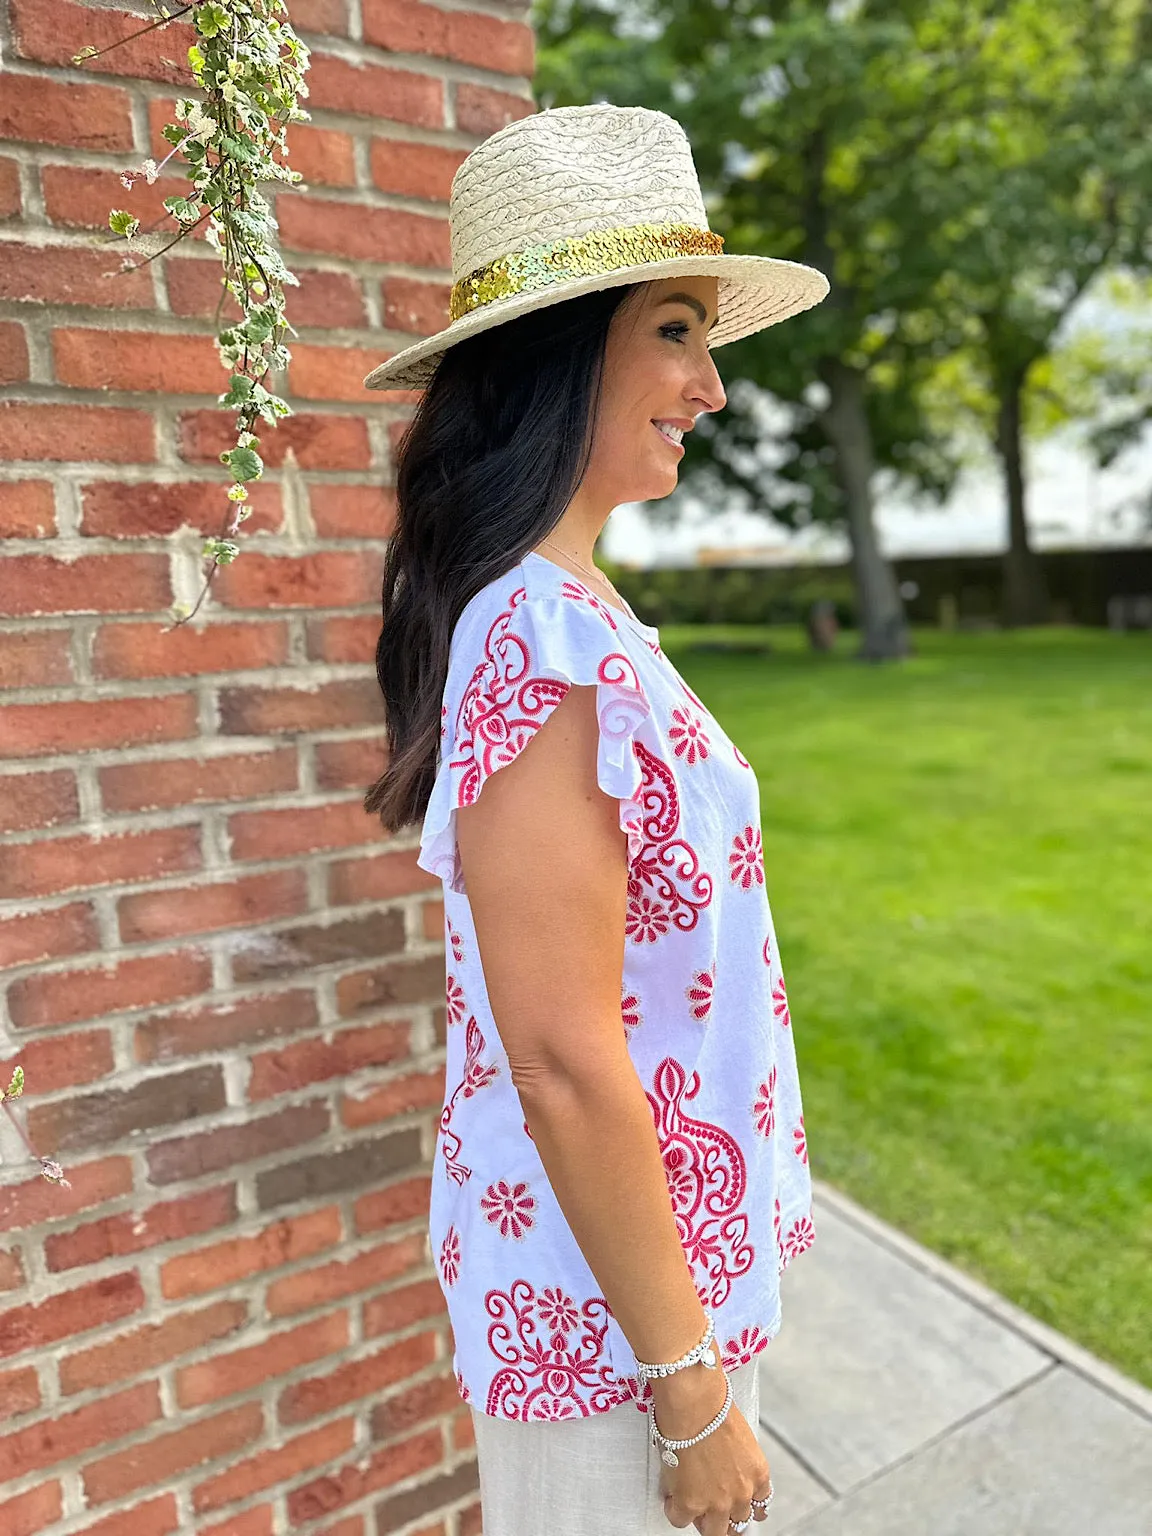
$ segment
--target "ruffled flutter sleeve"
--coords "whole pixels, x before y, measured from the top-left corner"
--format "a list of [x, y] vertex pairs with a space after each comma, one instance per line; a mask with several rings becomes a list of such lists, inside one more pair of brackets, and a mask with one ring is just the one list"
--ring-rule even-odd
[[652, 710], [619, 627], [596, 605], [562, 596], [526, 597], [521, 587], [472, 646], [453, 647], [439, 765], [423, 824], [418, 865], [441, 878], [452, 892], [465, 893], [456, 837], [456, 809], [476, 802], [487, 778], [516, 759], [573, 685], [596, 686], [599, 729], [596, 780], [604, 793], [619, 800], [619, 825], [627, 834], [630, 863], [642, 847], [641, 765], [634, 747], [637, 732]]

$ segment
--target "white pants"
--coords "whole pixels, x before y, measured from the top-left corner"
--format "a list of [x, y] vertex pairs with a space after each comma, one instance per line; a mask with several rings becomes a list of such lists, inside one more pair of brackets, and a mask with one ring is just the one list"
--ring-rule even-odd
[[[649, 1417], [630, 1402], [600, 1414], [557, 1421], [513, 1421], [490, 1416], [472, 1408], [482, 1508], [483, 1536], [666, 1536], [679, 1530], [665, 1518], [661, 1472], [668, 1470], [648, 1438]], [[729, 1373], [734, 1402], [755, 1431], [759, 1416], [759, 1371], [763, 1354]]]

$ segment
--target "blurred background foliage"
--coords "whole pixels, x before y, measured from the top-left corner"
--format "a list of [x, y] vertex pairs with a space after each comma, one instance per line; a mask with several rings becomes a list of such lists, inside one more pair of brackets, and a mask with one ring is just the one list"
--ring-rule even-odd
[[[1064, 344], [1064, 321], [1091, 285], [1108, 283], [1137, 310], [1152, 296], [1152, 0], [633, 0], [537, 0], [531, 18], [538, 37], [536, 96], [541, 108], [603, 100], [664, 110], [682, 123], [691, 142], [712, 228], [725, 236], [726, 250], [805, 262], [827, 273], [832, 291], [818, 308], [724, 348], [722, 369], [730, 406], [687, 439], [680, 484], [693, 495], [731, 500], [793, 528], [817, 521], [844, 526], [850, 537], [861, 655], [878, 659], [908, 654], [907, 621], [896, 580], [877, 540], [874, 513], [879, 475], [930, 503], [941, 503], [974, 455], [993, 455], [1001, 468], [1008, 511], [1002, 590], [1006, 624], [1038, 623], [1049, 617], [1049, 594], [1028, 536], [1025, 441], [1081, 420], [1101, 465], [1136, 440], [1152, 414], [1152, 374], [1146, 349], [1103, 334]], [[679, 515], [676, 497], [647, 509], [654, 522]]]

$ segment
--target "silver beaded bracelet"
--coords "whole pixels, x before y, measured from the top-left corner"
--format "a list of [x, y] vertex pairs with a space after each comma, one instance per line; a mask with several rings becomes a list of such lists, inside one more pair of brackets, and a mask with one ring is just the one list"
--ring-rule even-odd
[[[722, 1368], [720, 1357], [713, 1344], [715, 1325], [711, 1314], [706, 1311], [707, 1323], [703, 1338], [698, 1345], [674, 1362], [654, 1364], [637, 1361], [638, 1378], [642, 1381], [665, 1377], [696, 1363], [701, 1363], [709, 1369]], [[654, 1402], [650, 1407], [650, 1438], [653, 1445], [660, 1444], [662, 1461], [671, 1466], [676, 1466], [680, 1463], [675, 1451], [695, 1444], [715, 1431], [727, 1416], [732, 1400], [731, 1384], [723, 1370], [726, 1383], [726, 1399], [718, 1415], [697, 1435], [689, 1439], [673, 1440], [662, 1435], [656, 1427]]]

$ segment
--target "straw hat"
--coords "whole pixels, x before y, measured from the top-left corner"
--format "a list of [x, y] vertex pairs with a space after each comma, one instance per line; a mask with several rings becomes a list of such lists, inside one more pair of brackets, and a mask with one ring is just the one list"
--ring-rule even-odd
[[536, 309], [601, 288], [682, 275], [717, 276], [719, 317], [707, 340], [712, 349], [777, 323], [819, 303], [830, 289], [826, 277], [814, 268], [782, 259], [722, 253], [723, 237], [710, 232], [690, 145], [683, 127], [663, 111], [601, 103], [548, 109], [512, 122], [475, 147], [457, 169], [451, 186], [449, 216], [453, 283], [448, 326], [394, 355], [363, 379], [369, 389], [420, 389], [427, 385], [442, 354], [455, 343]]

